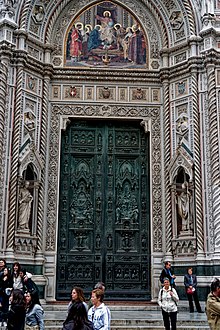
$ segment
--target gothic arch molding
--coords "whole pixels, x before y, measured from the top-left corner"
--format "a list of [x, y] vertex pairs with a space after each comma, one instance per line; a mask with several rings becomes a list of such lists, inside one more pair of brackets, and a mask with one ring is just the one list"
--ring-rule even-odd
[[[138, 17], [144, 26], [146, 14], [146, 10], [151, 14], [154, 19], [155, 24], [157, 24], [159, 30], [161, 42], [161, 48], [166, 48], [175, 45], [175, 26], [173, 29], [173, 13], [180, 13], [184, 24], [185, 38], [196, 33], [195, 29], [196, 23], [195, 14], [193, 11], [193, 7], [190, 1], [186, 0], [176, 0], [168, 1], [154, 0], [135, 1], [137, 2], [131, 1], [129, 2], [124, 0], [118, 1], [116, 0], [115, 3], [131, 11], [134, 15]], [[74, 16], [79, 14], [83, 10], [88, 7], [98, 3], [98, 1], [94, 1], [86, 0], [74, 3], [73, 1], [67, 0], [60, 1], [57, 3], [50, 3], [49, 0], [44, 2], [44, 14], [40, 22], [38, 32], [35, 34], [31, 21], [35, 7], [37, 3], [35, 0], [28, 0], [19, 5], [19, 16], [16, 18], [19, 24], [19, 28], [32, 32], [33, 37], [39, 39], [44, 43], [50, 43], [55, 25], [61, 14], [67, 7], [69, 8], [72, 3], [72, 12]]]

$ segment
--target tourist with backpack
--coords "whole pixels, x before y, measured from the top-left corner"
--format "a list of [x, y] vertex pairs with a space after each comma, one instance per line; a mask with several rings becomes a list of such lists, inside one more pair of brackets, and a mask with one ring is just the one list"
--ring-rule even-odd
[[177, 312], [177, 303], [179, 299], [178, 295], [175, 289], [171, 287], [169, 278], [164, 278], [163, 284], [163, 288], [159, 290], [158, 303], [162, 310], [162, 314], [163, 318], [164, 326], [166, 330], [170, 330], [170, 325], [171, 323], [171, 328], [172, 330], [176, 330]]

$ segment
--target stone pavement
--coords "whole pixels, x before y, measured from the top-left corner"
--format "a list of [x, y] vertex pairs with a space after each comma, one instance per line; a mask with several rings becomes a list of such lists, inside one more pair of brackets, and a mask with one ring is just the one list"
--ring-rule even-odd
[[[131, 302], [127, 304], [104, 302], [110, 307], [112, 319], [111, 326], [111, 330], [138, 330], [142, 329], [149, 330], [160, 330], [164, 329], [163, 324], [161, 311], [157, 304], [151, 304], [135, 303], [132, 307]], [[177, 318], [177, 329], [186, 330], [207, 330], [209, 329], [205, 313], [189, 313], [187, 302], [179, 302], [179, 310]], [[45, 329], [49, 329], [58, 330], [62, 329], [62, 323], [66, 316], [66, 310], [67, 304], [48, 304], [43, 306], [45, 311]], [[203, 301], [201, 304], [204, 311], [205, 305]]]

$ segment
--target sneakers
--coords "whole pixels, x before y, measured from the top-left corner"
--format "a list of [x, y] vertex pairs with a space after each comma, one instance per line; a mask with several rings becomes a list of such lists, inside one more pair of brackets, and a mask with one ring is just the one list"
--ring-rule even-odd
[[2, 322], [2, 326], [7, 327], [7, 322], [3, 321], [5, 322]]

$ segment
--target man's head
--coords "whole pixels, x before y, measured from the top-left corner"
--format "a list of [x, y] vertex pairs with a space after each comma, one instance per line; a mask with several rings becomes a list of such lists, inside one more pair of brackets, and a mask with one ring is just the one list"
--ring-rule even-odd
[[0, 269], [4, 269], [6, 265], [6, 261], [4, 259], [0, 259]]
[[171, 264], [170, 261], [166, 261], [165, 263], [165, 267], [166, 269], [170, 269], [171, 268]]
[[94, 287], [94, 289], [99, 289], [105, 291], [105, 284], [102, 282], [98, 282]]
[[211, 285], [211, 289], [212, 293], [213, 293], [218, 297], [220, 297], [220, 280], [217, 278], [216, 278], [212, 281]]

